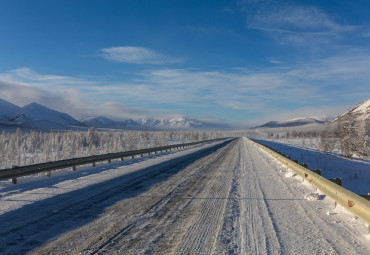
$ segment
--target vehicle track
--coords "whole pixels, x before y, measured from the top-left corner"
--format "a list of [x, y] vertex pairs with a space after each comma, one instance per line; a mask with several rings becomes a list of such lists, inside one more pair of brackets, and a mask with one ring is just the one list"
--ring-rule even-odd
[[[209, 169], [209, 165], [221, 157], [228, 149], [230, 144], [225, 147], [219, 146], [216, 152], [201, 158], [178, 173], [167, 180], [154, 185], [147, 191], [138, 196], [120, 202], [109, 208], [105, 211], [104, 216], [80, 229], [67, 234], [55, 242], [45, 246], [34, 253], [45, 253], [65, 251], [64, 253], [74, 253], [83, 250], [89, 254], [103, 253], [108, 250], [122, 249], [123, 246], [126, 250], [134, 250], [141, 245], [140, 241], [147, 232], [154, 231], [156, 227], [153, 222], [161, 222], [166, 215], [168, 208], [172, 208], [178, 201], [174, 203], [175, 198], [182, 194], [182, 189], [188, 189], [193, 185], [186, 185], [195, 181], [205, 169]], [[143, 233], [136, 233], [137, 228], [146, 232]], [[111, 217], [115, 219], [113, 225]], [[184, 201], [190, 202], [189, 198]], [[180, 203], [178, 206], [183, 207]], [[121, 210], [125, 207], [125, 211]], [[73, 240], [73, 245], [70, 240]]]
[[176, 173], [189, 164], [203, 157], [228, 144], [228, 142], [223, 142], [209, 148], [198, 151], [198, 153], [187, 155], [180, 159], [172, 160], [122, 177], [107, 181], [103, 184], [99, 184], [84, 190], [69, 193], [35, 204], [0, 217], [1, 222], [0, 235], [0, 253], [18, 254], [27, 252], [31, 248], [41, 245], [44, 240], [48, 240], [50, 235], [50, 230], [63, 233], [67, 230], [86, 222], [92, 221], [98, 215], [105, 210], [108, 205], [129, 197], [145, 189], [140, 186], [144, 184], [148, 186], [157, 181], [163, 180]]
[[[91, 201], [81, 202], [81, 199], [73, 200], [71, 211], [68, 207], [68, 201], [62, 203], [61, 209], [46, 219], [46, 224], [40, 223], [36, 229], [47, 233], [53, 220], [59, 221], [52, 228], [61, 229], [70, 216], [76, 217], [75, 222], [86, 216], [88, 220], [74, 229], [70, 229], [42, 246], [38, 242], [28, 247], [38, 247], [29, 253], [34, 254], [368, 254], [370, 247], [348, 223], [334, 221], [319, 209], [328, 207], [329, 201], [308, 201], [303, 198], [308, 188], [301, 184], [299, 179], [285, 177], [286, 168], [244, 138], [217, 145], [186, 157], [151, 167], [144, 171], [135, 172], [130, 178], [114, 180], [106, 184], [91, 195]], [[36, 220], [30, 220], [30, 225], [24, 224], [11, 229], [17, 234], [27, 237], [36, 224]], [[92, 214], [97, 217], [91, 218], [89, 211], [97, 207], [101, 209]], [[13, 234], [9, 229], [5, 232], [9, 243]], [[26, 239], [21, 242], [31, 242], [35, 239]], [[0, 251], [17, 251], [13, 249]], [[113, 197], [111, 202], [108, 197]]]

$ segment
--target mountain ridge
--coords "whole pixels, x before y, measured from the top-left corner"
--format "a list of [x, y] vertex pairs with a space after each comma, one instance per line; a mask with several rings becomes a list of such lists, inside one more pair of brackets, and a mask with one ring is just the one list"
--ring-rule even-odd
[[83, 124], [75, 119], [69, 115], [49, 108], [40, 104], [34, 102], [21, 108], [10, 116], [9, 120], [16, 122], [22, 122], [25, 126], [29, 122], [46, 121], [64, 126], [84, 126]]
[[367, 99], [356, 105], [350, 108], [345, 112], [337, 117], [333, 120], [332, 119], [331, 123], [335, 123], [349, 114], [355, 113], [356, 114], [358, 118], [365, 119], [370, 117], [370, 99]]
[[296, 118], [283, 121], [271, 121], [257, 127], [258, 128], [267, 128], [286, 127], [291, 127], [302, 126], [310, 124], [322, 124], [326, 122], [310, 117], [308, 118], [302, 117], [304, 118]]
[[22, 107], [17, 106], [0, 98], [0, 128], [24, 128], [40, 130], [71, 130], [69, 129], [85, 130], [91, 127], [102, 129], [113, 129], [147, 131], [174, 130], [205, 130], [225, 130], [230, 128], [227, 124], [207, 122], [191, 118], [181, 117], [164, 119], [144, 118], [135, 120], [131, 119], [116, 121], [103, 116], [91, 116], [81, 120], [77, 120], [66, 113], [60, 112], [34, 102]]
[[153, 128], [167, 130], [227, 130], [232, 128], [226, 124], [222, 123], [211, 122], [201, 121], [193, 118], [181, 117], [171, 118], [168, 119], [164, 118], [160, 119], [148, 118], [143, 118], [136, 121], [142, 125]]
[[20, 107], [9, 102], [0, 98], [0, 119], [8, 119], [10, 115], [11, 115], [15, 112], [21, 108], [22, 107]]

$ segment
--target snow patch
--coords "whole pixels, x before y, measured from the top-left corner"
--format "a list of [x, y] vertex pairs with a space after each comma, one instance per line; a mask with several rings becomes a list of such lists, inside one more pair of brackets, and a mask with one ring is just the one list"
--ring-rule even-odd
[[291, 171], [289, 171], [285, 173], [285, 177], [288, 178], [296, 176], [297, 175], [293, 172]]
[[316, 193], [310, 193], [305, 195], [305, 199], [310, 201], [321, 200], [325, 198], [325, 195], [320, 194]]

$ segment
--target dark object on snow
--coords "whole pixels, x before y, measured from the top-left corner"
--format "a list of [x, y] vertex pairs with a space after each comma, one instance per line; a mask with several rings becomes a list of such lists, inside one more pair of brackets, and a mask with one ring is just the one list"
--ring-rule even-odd
[[340, 186], [342, 186], [342, 178], [335, 178], [331, 179], [327, 179], [335, 183]]
[[311, 171], [321, 176], [321, 169], [316, 169], [314, 170]]

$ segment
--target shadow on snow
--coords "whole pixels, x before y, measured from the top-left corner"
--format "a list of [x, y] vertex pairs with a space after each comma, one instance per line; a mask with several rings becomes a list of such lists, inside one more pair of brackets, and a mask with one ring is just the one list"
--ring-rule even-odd
[[293, 159], [297, 159], [301, 163], [308, 163], [308, 168], [312, 170], [317, 168], [322, 169], [322, 176], [329, 179], [332, 178], [342, 178], [342, 183], [343, 187], [357, 194], [367, 194], [370, 190], [370, 162], [366, 160], [352, 159], [345, 158], [339, 155], [331, 154], [326, 154], [320, 151], [317, 151], [271, 141], [261, 140], [255, 140], [260, 143], [275, 149], [289, 156]]
[[[40, 201], [35, 202], [4, 214], [0, 216], [0, 253], [13, 254], [25, 253], [44, 244], [48, 241], [54, 239], [67, 232], [76, 229], [93, 221], [107, 208], [122, 200], [138, 196], [149, 189], [152, 185], [163, 181], [176, 174], [197, 160], [214, 152], [230, 143], [233, 140], [229, 140], [187, 155], [164, 162], [106, 181]], [[109, 165], [106, 169], [112, 169], [120, 167], [128, 162], [122, 162], [121, 164]]]

